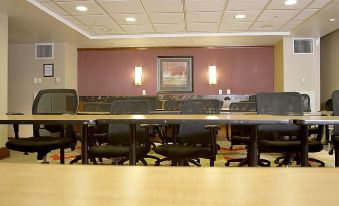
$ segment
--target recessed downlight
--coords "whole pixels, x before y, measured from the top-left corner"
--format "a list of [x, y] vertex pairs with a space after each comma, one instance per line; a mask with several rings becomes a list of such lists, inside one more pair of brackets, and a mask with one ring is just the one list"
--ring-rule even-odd
[[80, 5], [76, 7], [76, 10], [83, 12], [87, 11], [89, 9], [85, 6]]
[[297, 4], [299, 2], [296, 0], [287, 0], [283, 3], [288, 6]]
[[124, 19], [128, 22], [135, 22], [136, 20], [136, 18], [132, 17], [128, 17]]
[[331, 22], [336, 21], [334, 20], [336, 19], [332, 18], [327, 21]]
[[239, 14], [234, 16], [236, 17], [234, 18], [238, 19], [242, 19], [246, 18], [246, 15], [242, 14]]

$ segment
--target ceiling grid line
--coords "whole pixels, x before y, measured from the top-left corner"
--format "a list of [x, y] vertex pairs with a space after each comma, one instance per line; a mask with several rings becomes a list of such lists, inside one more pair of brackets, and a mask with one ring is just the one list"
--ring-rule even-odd
[[181, 0], [181, 10], [183, 14], [183, 25], [184, 29], [183, 27], [185, 33], [187, 33], [187, 26], [186, 11], [187, 13], [186, 9], [186, 5], [185, 2], [186, 4], [185, 0]]
[[229, 1], [230, 0], [225, 0], [224, 3], [223, 8], [220, 15], [220, 18], [219, 18], [216, 30], [216, 32], [219, 32], [220, 26], [224, 17], [225, 13], [226, 12]]
[[139, 5], [142, 9], [152, 28], [154, 32], [158, 32], [157, 31], [152, 22], [150, 17], [149, 17], [148, 13], [146, 9], [141, 1], [142, 0], [138, 0], [138, 3]]
[[270, 0], [266, 5], [261, 11], [259, 14], [254, 20], [250, 26], [249, 26], [248, 30], [249, 32], [260, 17], [269, 6], [272, 2], [272, 0]]

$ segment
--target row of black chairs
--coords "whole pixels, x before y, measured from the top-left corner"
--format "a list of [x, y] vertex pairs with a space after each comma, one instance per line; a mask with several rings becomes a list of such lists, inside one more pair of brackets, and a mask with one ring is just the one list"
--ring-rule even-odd
[[[144, 125], [144, 128], [138, 126], [137, 133], [138, 137], [137, 148], [137, 159], [146, 164], [145, 158], [150, 157], [156, 159], [156, 164], [160, 164], [163, 160], [171, 160], [173, 164], [186, 165], [190, 162], [199, 165], [199, 158], [208, 158], [213, 167], [218, 147], [216, 143], [216, 137], [219, 126], [211, 126], [207, 128], [202, 124], [196, 124], [184, 123], [179, 126], [171, 126], [174, 144], [163, 144], [154, 148], [155, 152], [166, 158], [162, 160], [156, 157], [148, 156], [151, 146], [149, 139], [149, 125]], [[63, 150], [67, 147], [74, 147], [75, 143], [75, 132], [70, 128], [65, 129], [62, 125], [44, 125], [43, 129], [60, 134], [60, 138], [45, 136], [40, 135], [41, 125], [34, 125], [34, 137], [30, 138], [14, 139], [7, 142], [6, 146], [10, 149], [25, 152], [38, 152], [38, 159], [45, 159], [46, 154], [52, 150], [61, 148], [61, 163], [64, 163], [64, 154]], [[299, 136], [301, 135], [301, 128], [297, 125], [258, 125], [258, 133], [260, 138], [259, 143], [259, 148], [260, 152], [276, 152], [285, 154], [284, 160], [290, 158], [291, 154], [298, 155], [300, 148]], [[285, 92], [283, 93], [260, 93], [255, 96], [255, 107], [258, 114], [287, 115], [303, 115], [304, 111], [308, 111], [304, 105], [310, 104], [297, 92]], [[76, 91], [67, 89], [56, 89], [54, 90], [41, 90], [35, 99], [33, 105], [32, 114], [53, 114], [76, 113], [78, 103]], [[95, 146], [89, 149], [89, 155], [95, 163], [97, 157], [102, 158], [121, 158], [118, 163], [122, 163], [127, 160], [129, 151], [128, 143], [129, 127], [122, 124], [109, 124], [107, 134], [97, 134], [97, 137], [101, 135], [107, 138], [107, 144]], [[182, 114], [219, 114], [222, 103], [218, 100], [186, 100], [181, 102], [172, 102], [173, 105], [168, 105], [166, 109], [179, 110], [181, 106]], [[148, 114], [150, 106], [147, 100], [117, 100], [111, 105], [110, 110], [111, 114]], [[318, 141], [311, 141], [309, 145], [309, 152], [317, 152], [323, 149], [322, 144]], [[333, 93], [333, 103], [334, 115], [339, 115], [338, 109], [339, 99], [338, 90]], [[333, 140], [335, 149], [336, 161], [338, 167], [338, 156], [339, 138], [334, 136]], [[253, 102], [241, 102], [236, 105], [236, 110], [239, 110], [240, 105], [246, 105], [247, 110], [255, 110], [247, 107], [253, 106]], [[246, 131], [246, 128], [239, 128], [240, 132]], [[268, 165], [263, 159], [263, 167]], [[247, 135], [241, 134], [237, 136], [249, 137]], [[249, 144], [246, 139], [242, 144]], [[334, 131], [339, 131], [336, 126]], [[322, 164], [321, 160], [316, 162]], [[233, 105], [230, 108], [232, 111]]]

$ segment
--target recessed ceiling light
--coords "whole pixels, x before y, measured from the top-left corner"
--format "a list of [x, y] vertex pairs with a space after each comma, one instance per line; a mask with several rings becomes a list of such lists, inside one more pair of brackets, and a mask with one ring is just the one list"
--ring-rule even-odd
[[242, 19], [246, 18], [246, 15], [242, 14], [239, 14], [234, 17], [237, 19]]
[[88, 10], [88, 8], [84, 6], [80, 5], [81, 6], [77, 6], [76, 9], [77, 10], [83, 12]]
[[336, 20], [333, 18], [328, 20], [330, 22], [332, 22]]
[[124, 19], [128, 22], [135, 22], [137, 20], [133, 17], [128, 17]]
[[297, 4], [297, 0], [287, 0], [283, 3], [288, 6]]

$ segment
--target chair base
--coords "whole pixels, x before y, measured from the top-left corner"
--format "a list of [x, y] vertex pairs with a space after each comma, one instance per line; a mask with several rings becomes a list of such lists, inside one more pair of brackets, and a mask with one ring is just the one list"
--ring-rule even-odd
[[[226, 161], [225, 166], [230, 166], [230, 164], [234, 162], [234, 163], [238, 162], [240, 163], [236, 166], [241, 167], [247, 165], [248, 165], [248, 159], [246, 158], [238, 158], [234, 159], [231, 159]], [[258, 161], [258, 165], [262, 167], [269, 167], [271, 166], [271, 162], [265, 159], [259, 159]]]

